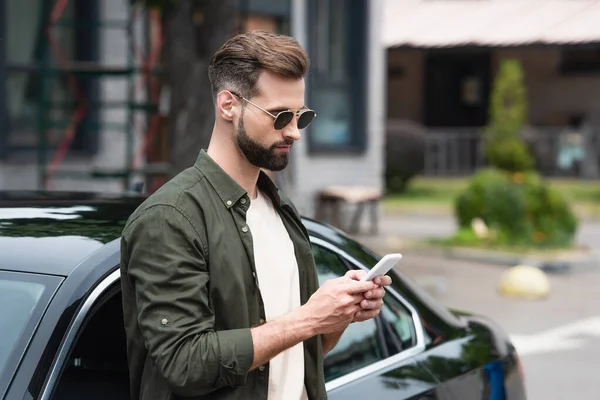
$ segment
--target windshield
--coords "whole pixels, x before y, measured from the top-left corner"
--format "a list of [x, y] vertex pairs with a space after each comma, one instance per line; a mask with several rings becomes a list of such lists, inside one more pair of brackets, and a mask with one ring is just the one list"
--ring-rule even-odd
[[55, 277], [15, 272], [0, 271], [0, 398], [16, 369], [18, 363], [45, 308], [60, 279]]

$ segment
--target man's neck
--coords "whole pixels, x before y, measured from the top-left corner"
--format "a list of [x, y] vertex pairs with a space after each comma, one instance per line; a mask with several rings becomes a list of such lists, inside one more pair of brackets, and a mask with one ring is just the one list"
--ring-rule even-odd
[[260, 169], [250, 163], [234, 143], [216, 139], [212, 139], [207, 149], [207, 154], [235, 181], [247, 192], [251, 199], [257, 198], [257, 185]]

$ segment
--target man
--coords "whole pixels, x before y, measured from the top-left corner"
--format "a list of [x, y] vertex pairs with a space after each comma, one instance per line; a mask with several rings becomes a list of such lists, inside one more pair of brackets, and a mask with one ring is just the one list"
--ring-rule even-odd
[[127, 337], [132, 400], [191, 398], [199, 399], [292, 400], [326, 398], [323, 370], [323, 355], [333, 348], [348, 324], [369, 319], [378, 314], [389, 277], [377, 278], [376, 282], [359, 282], [362, 273], [355, 271], [327, 282], [319, 288], [310, 242], [296, 210], [261, 169], [276, 171], [286, 168], [293, 143], [301, 137], [299, 131], [311, 122], [316, 113], [304, 105], [304, 77], [308, 71], [309, 61], [303, 49], [290, 37], [258, 32], [233, 37], [214, 55], [209, 70], [215, 106], [215, 122], [208, 150], [201, 150], [195, 165], [180, 173], [149, 197], [131, 216], [123, 231], [121, 250], [122, 292]]

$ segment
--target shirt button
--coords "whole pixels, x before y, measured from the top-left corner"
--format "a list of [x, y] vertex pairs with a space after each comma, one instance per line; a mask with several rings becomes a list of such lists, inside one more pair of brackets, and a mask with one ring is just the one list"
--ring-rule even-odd
[[167, 318], [163, 318], [161, 321], [162, 326], [163, 325], [167, 325], [168, 324], [168, 320]]
[[227, 200], [226, 204], [228, 205], [226, 206], [231, 206], [232, 205], [232, 201], [231, 200]]
[[245, 233], [249, 232], [248, 231], [248, 227], [247, 226], [243, 226], [245, 227], [242, 227], [242, 231]]
[[241, 200], [241, 204], [246, 204], [246, 198], [242, 198]]
[[264, 365], [260, 365], [258, 369], [260, 370], [258, 371], [262, 371], [261, 372], [265, 370], [265, 366]]
[[259, 322], [261, 325], [265, 323], [265, 320], [261, 318], [259, 321]]

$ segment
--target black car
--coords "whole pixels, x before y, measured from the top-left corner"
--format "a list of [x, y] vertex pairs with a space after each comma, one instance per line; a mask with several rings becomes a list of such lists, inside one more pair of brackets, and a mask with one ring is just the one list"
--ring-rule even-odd
[[[0, 192], [0, 399], [14, 400], [37, 399], [127, 399], [129, 391], [125, 340], [119, 278], [119, 236], [127, 218], [143, 200], [142, 196], [118, 195], [112, 196], [83, 193]], [[389, 399], [514, 400], [526, 398], [521, 366], [514, 347], [504, 332], [487, 318], [445, 309], [400, 271], [391, 272], [393, 283], [386, 295], [384, 308], [376, 319], [350, 325], [335, 348], [324, 359], [329, 399]], [[336, 229], [305, 218], [306, 226], [311, 236], [320, 281], [342, 275], [349, 269], [369, 269], [380, 257]]]

